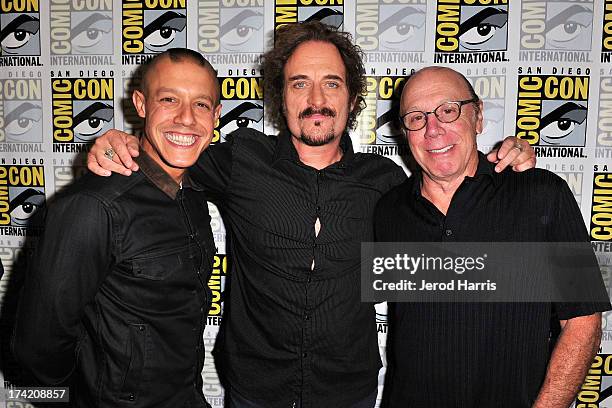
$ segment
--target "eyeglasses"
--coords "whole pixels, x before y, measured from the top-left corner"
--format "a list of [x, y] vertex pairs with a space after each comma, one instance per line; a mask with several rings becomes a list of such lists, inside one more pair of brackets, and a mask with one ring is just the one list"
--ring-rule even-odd
[[430, 112], [418, 111], [410, 111], [399, 117], [402, 124], [407, 130], [414, 131], [420, 130], [426, 126], [427, 120], [429, 114], [434, 114], [439, 121], [445, 123], [450, 123], [456, 121], [461, 114], [461, 109], [463, 105], [470, 103], [474, 103], [478, 102], [478, 98], [459, 101], [450, 101], [443, 103]]

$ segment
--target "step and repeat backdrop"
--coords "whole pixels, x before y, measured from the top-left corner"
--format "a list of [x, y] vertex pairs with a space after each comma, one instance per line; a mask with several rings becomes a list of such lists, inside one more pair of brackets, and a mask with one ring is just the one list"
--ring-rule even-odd
[[[448, 65], [464, 73], [484, 102], [485, 130], [479, 137], [479, 147], [486, 152], [506, 135], [514, 134], [528, 141], [536, 150], [538, 166], [555, 172], [567, 181], [582, 211], [607, 287], [612, 280], [612, 5], [612, 1], [447, 0], [0, 0], [0, 257], [5, 271], [0, 283], [2, 332], [9, 327], [24, 263], [34, 248], [41, 229], [36, 214], [54, 194], [85, 172], [84, 160], [91, 141], [112, 127], [142, 135], [142, 125], [131, 108], [131, 89], [140, 79], [131, 77], [138, 65], [169, 47], [187, 47], [203, 53], [218, 70], [222, 94], [223, 114], [215, 130], [214, 143], [219, 143], [236, 128], [247, 126], [269, 133], [275, 132], [264, 117], [262, 73], [259, 67], [261, 55], [268, 47], [278, 26], [316, 19], [351, 33], [363, 50], [368, 79], [366, 107], [352, 136], [356, 151], [378, 153], [399, 162], [408, 149], [395, 122], [399, 93], [407, 74], [428, 65]], [[577, 406], [612, 408], [612, 313], [603, 314], [603, 339], [600, 352], [578, 397]], [[230, 261], [225, 250], [226, 233], [218, 210], [210, 204], [214, 234], [219, 250], [210, 284], [214, 297], [205, 334], [207, 353], [212, 350], [223, 313], [223, 291]], [[223, 407], [223, 391], [209, 353], [203, 372], [205, 396], [214, 407]], [[386, 305], [376, 305], [380, 348], [383, 362], [387, 328]], [[382, 390], [384, 368], [379, 376]], [[3, 370], [11, 368], [8, 359]]]

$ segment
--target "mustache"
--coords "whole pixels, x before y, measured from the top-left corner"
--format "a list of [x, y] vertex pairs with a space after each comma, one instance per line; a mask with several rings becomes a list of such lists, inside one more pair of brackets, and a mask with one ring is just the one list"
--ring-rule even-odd
[[302, 119], [306, 117], [311, 116], [316, 114], [320, 114], [326, 116], [332, 117], [332, 118], [336, 116], [336, 112], [331, 109], [326, 107], [318, 108], [308, 107], [299, 114], [299, 118]]

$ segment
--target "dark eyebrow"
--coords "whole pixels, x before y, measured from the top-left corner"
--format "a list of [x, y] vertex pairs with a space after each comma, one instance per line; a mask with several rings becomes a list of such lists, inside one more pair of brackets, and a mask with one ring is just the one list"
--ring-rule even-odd
[[567, 22], [568, 18], [574, 15], [579, 13], [588, 12], [592, 13], [592, 10], [579, 5], [572, 5], [572, 6], [561, 12], [546, 22], [546, 33], [562, 23]]
[[561, 119], [569, 119], [573, 121], [578, 123], [582, 123], [586, 118], [587, 112], [587, 108], [581, 105], [574, 102], [567, 102], [562, 105], [558, 107], [544, 116], [541, 120], [540, 130], [544, 128], [551, 123], [555, 122]]
[[10, 22], [5, 28], [0, 31], [0, 41], [4, 40], [9, 34], [20, 29], [29, 33], [34, 34], [38, 32], [40, 23], [38, 18], [33, 17], [28, 15], [22, 14]]
[[[486, 19], [495, 16], [499, 19], [503, 16], [506, 18], [503, 20], [507, 22], [507, 11], [499, 9], [492, 7], [488, 7], [474, 15], [462, 23], [460, 25], [459, 35], [461, 35], [473, 28], [477, 26]], [[497, 23], [502, 23], [500, 22], [494, 21]]]
[[34, 110], [34, 109], [42, 111], [42, 109], [40, 106], [33, 104], [29, 102], [24, 102], [8, 113], [6, 114], [5, 119], [5, 123], [9, 123], [16, 119], [14, 118], [18, 118], [22, 115], [21, 114], [30, 110]]
[[336, 28], [337, 29], [342, 25], [343, 21], [343, 13], [337, 10], [330, 8], [326, 7], [321, 9], [306, 19], [305, 22], [318, 21]]
[[95, 117], [109, 122], [113, 117], [113, 106], [99, 102], [95, 102], [77, 114], [74, 118], [74, 123], [80, 123], [85, 120], [91, 117]]
[[240, 25], [242, 21], [250, 17], [256, 16], [264, 18], [262, 14], [251, 10], [244, 10], [235, 16], [222, 25], [220, 29], [220, 34], [223, 35]]
[[181, 31], [185, 28], [186, 24], [186, 19], [185, 15], [172, 11], [168, 11], [163, 14], [159, 17], [146, 26], [144, 30], [144, 34], [143, 38], [146, 38], [152, 33], [167, 25], [171, 28]]
[[74, 27], [71, 31], [71, 39], [75, 38], [78, 35], [89, 28], [93, 24], [99, 21], [104, 20], [111, 20], [113, 19], [101, 13], [94, 13], [82, 21]]
[[401, 9], [381, 22], [379, 27], [379, 31], [384, 31], [390, 27], [398, 25], [404, 18], [408, 16], [420, 14], [421, 15], [426, 15], [423, 11], [414, 7], [406, 6]]
[[38, 202], [33, 203], [39, 205], [45, 200], [43, 199], [38, 199], [39, 195], [44, 197], [44, 193], [38, 190], [32, 188], [28, 188], [20, 193], [10, 201], [9, 206], [11, 211], [17, 207], [25, 203], [32, 197], [36, 197]]
[[234, 108], [226, 114], [221, 117], [218, 128], [222, 128], [228, 123], [241, 117], [246, 112], [254, 110], [259, 110], [263, 111], [263, 106], [252, 102], [244, 102]]

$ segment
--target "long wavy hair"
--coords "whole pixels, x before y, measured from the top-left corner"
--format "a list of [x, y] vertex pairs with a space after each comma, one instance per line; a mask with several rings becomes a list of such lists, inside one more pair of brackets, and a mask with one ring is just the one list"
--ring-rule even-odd
[[355, 127], [357, 115], [365, 108], [364, 96], [366, 89], [365, 70], [362, 59], [363, 54], [359, 46], [353, 44], [352, 38], [349, 33], [339, 31], [318, 21], [312, 21], [281, 26], [276, 30], [274, 47], [264, 54], [263, 59], [264, 91], [264, 101], [269, 119], [274, 126], [281, 131], [287, 131], [287, 126], [284, 111], [284, 69], [288, 60], [299, 45], [308, 41], [320, 41], [333, 44], [338, 50], [345, 66], [347, 87], [349, 92], [350, 101], [356, 101], [347, 121], [347, 130]]

